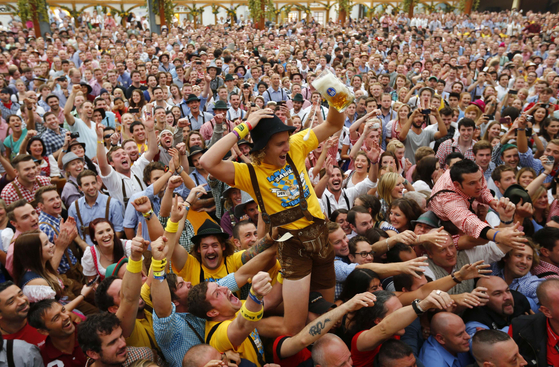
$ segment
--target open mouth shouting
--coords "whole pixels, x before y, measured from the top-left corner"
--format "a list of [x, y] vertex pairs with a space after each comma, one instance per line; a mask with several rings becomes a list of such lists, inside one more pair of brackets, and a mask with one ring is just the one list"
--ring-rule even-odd
[[227, 297], [232, 304], [235, 304], [240, 303], [240, 300], [229, 290], [228, 289]]

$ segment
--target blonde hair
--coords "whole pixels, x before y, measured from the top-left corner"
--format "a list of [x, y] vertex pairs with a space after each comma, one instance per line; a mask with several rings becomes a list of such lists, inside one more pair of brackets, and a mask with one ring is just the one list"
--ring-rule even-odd
[[394, 188], [397, 184], [401, 176], [397, 173], [391, 172], [387, 172], [381, 176], [378, 182], [378, 186], [377, 190], [379, 197], [385, 201], [389, 206], [393, 200], [391, 193]]
[[389, 151], [395, 154], [397, 149], [405, 148], [404, 144], [400, 141], [396, 139], [394, 139], [389, 142], [387, 146], [386, 151]]

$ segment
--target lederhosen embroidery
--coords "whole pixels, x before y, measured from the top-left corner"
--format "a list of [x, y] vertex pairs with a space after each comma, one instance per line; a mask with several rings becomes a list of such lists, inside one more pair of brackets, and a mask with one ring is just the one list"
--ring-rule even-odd
[[[78, 200], [75, 200], [74, 202], [78, 219], [80, 223], [80, 228], [82, 232], [83, 236], [83, 240], [85, 241], [87, 235], [90, 235], [89, 230], [89, 225], [85, 226], [83, 221], [81, 215], [78, 203]], [[105, 219], [109, 220], [110, 204], [111, 199], [110, 195], [107, 199], [106, 206], [105, 215]]]
[[300, 176], [298, 171], [289, 154], [287, 154], [287, 161], [295, 176], [299, 191], [299, 205], [271, 215], [267, 213], [258, 183], [258, 180], [254, 168], [251, 164], [247, 164], [251, 180], [257, 201], [261, 212], [262, 218], [265, 224], [265, 232], [272, 235], [272, 228], [292, 223], [300, 219], [304, 218], [310, 221], [320, 222], [325, 220], [313, 216], [308, 210], [308, 204], [305, 198]]

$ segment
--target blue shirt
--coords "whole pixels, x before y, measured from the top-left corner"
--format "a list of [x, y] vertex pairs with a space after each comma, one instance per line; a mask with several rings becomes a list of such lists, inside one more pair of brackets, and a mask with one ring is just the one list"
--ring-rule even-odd
[[[94, 245], [89, 235], [84, 237], [82, 227], [88, 228], [90, 222], [98, 218], [105, 218], [108, 196], [103, 194], [99, 193], [97, 198], [93, 206], [89, 206], [86, 201], [84, 196], [73, 203], [68, 210], [68, 216], [75, 218], [77, 225], [80, 238], [84, 239], [90, 246]], [[122, 203], [113, 197], [110, 202], [109, 213], [109, 217], [108, 219], [113, 225], [115, 232], [123, 232], [123, 212]], [[83, 223], [80, 220], [77, 214], [76, 207], [76, 202], [78, 206]]]
[[272, 88], [274, 87], [269, 87], [262, 95], [264, 99], [265, 103], [267, 103], [270, 101], [280, 102], [281, 101], [285, 101], [288, 99], [288, 95], [283, 88], [279, 87], [277, 91]]
[[[529, 272], [525, 276], [518, 278], [514, 278], [509, 287], [510, 289], [515, 290], [523, 294], [527, 298], [530, 303], [531, 307], [534, 312], [538, 312], [539, 308], [539, 301], [537, 296], [536, 291], [538, 287], [546, 278], [539, 278]], [[498, 262], [495, 262], [490, 265], [493, 272], [492, 276], [493, 275], [505, 279], [504, 272], [504, 268], [500, 266]]]
[[430, 336], [424, 344], [419, 354], [419, 359], [425, 366], [450, 367], [464, 367], [473, 362], [473, 360], [468, 353], [459, 353], [455, 357], [436, 341], [434, 337]]
[[353, 272], [358, 264], [356, 263], [348, 264], [340, 257], [336, 256], [334, 262], [336, 279], [335, 292], [335, 299], [337, 299], [341, 293], [343, 289], [343, 284], [350, 273]]
[[[205, 320], [188, 313], [177, 313], [175, 305], [172, 302], [172, 313], [167, 317], [163, 318], [159, 318], [156, 312], [153, 312], [153, 327], [157, 343], [171, 367], [181, 367], [183, 358], [189, 349], [194, 346], [202, 343], [192, 328], [199, 334], [201, 338], [205, 337]], [[216, 281], [217, 285], [224, 286], [233, 292], [238, 292], [239, 288], [235, 280], [234, 273], [230, 273], [225, 277]]]
[[161, 197], [154, 195], [153, 186], [154, 185], [150, 185], [143, 191], [133, 194], [130, 198], [129, 203], [125, 211], [123, 223], [123, 228], [133, 228], [135, 231], [139, 223], [142, 223], [142, 237], [149, 241], [150, 239], [148, 228], [146, 221], [142, 214], [137, 211], [131, 203], [136, 199], [142, 196], [147, 196], [151, 202], [155, 217], [159, 215], [161, 203]]
[[[540, 160], [533, 157], [533, 153], [531, 149], [529, 149], [523, 153], [519, 152], [520, 164], [523, 167], [530, 167], [535, 170], [537, 175], [538, 175], [544, 172], [544, 168]], [[550, 183], [553, 179], [553, 175], [549, 175], [545, 178], [544, 183]]]
[[[48, 214], [43, 211], [42, 210], [38, 218], [39, 222], [39, 229], [48, 236], [50, 242], [54, 244], [55, 238], [59, 236], [60, 231], [60, 227], [61, 217], [56, 218]], [[66, 254], [62, 256], [58, 269], [59, 274], [64, 274], [71, 268]], [[67, 253], [73, 266], [77, 261], [70, 248], [68, 248]]]
[[130, 75], [125, 71], [123, 74], [118, 76], [117, 82], [122, 85], [127, 90], [132, 83]]

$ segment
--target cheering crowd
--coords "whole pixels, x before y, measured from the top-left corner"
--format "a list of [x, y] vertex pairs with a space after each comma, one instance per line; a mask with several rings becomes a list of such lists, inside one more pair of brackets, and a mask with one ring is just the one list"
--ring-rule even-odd
[[[272, 367], [559, 366], [559, 117], [558, 14], [505, 11], [500, 13], [391, 15], [320, 25], [312, 19], [275, 25], [261, 31], [242, 19], [196, 28], [188, 22], [151, 33], [146, 21], [116, 20], [96, 11], [92, 17], [51, 17], [51, 32], [36, 38], [16, 16], [0, 33], [0, 328], [0, 366]], [[338, 107], [326, 99], [344, 92], [330, 85], [325, 95], [312, 82], [329, 74], [341, 80], [350, 102]]]

